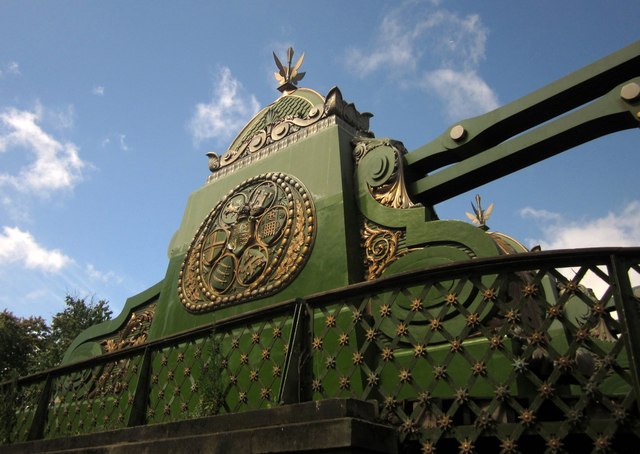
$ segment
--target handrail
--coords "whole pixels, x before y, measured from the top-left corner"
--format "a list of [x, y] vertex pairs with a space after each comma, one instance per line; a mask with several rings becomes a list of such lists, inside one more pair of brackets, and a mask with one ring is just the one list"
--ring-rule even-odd
[[[221, 413], [235, 413], [267, 407], [346, 396], [363, 400], [377, 399], [381, 418], [389, 418], [400, 432], [401, 441], [415, 432], [424, 443], [460, 443], [481, 437], [497, 438], [489, 423], [511, 431], [513, 440], [532, 435], [544, 440], [574, 436], [597, 446], [618, 436], [617, 447], [630, 430], [640, 439], [637, 416], [640, 404], [640, 302], [634, 293], [631, 274], [640, 274], [640, 247], [544, 251], [475, 259], [398, 274], [274, 304], [131, 347], [0, 383], [7, 404], [17, 405], [0, 424], [3, 444], [91, 433]], [[594, 273], [608, 288], [596, 298], [585, 289], [587, 273]], [[504, 407], [513, 414], [495, 421], [487, 414]], [[556, 406], [560, 415], [546, 414], [546, 401]], [[421, 422], [428, 408], [437, 426]], [[597, 441], [590, 438], [595, 432], [604, 434]], [[572, 269], [572, 276], [563, 276], [565, 269]], [[613, 416], [601, 419], [602, 410]]]
[[[553, 263], [553, 267], [566, 267], [578, 265], [598, 265], [609, 264], [611, 256], [625, 258], [640, 257], [640, 247], [611, 247], [609, 248], [589, 248], [531, 252], [485, 258], [480, 258], [418, 270], [405, 272], [371, 281], [362, 282], [331, 290], [310, 295], [302, 299], [292, 299], [259, 309], [226, 318], [188, 330], [180, 332], [139, 345], [130, 347], [66, 365], [59, 366], [19, 378], [16, 383], [24, 385], [44, 379], [48, 376], [55, 377], [63, 374], [130, 357], [149, 349], [155, 350], [165, 346], [179, 343], [201, 336], [209, 331], [261, 318], [267, 315], [288, 311], [303, 301], [312, 306], [328, 301], [353, 297], [360, 294], [379, 291], [387, 287], [405, 285], [415, 281], [425, 279], [436, 280], [443, 277], [450, 278], [471, 274], [481, 274], [489, 272], [516, 271], [541, 267], [546, 263]], [[0, 383], [0, 387], [11, 385], [12, 379]]]

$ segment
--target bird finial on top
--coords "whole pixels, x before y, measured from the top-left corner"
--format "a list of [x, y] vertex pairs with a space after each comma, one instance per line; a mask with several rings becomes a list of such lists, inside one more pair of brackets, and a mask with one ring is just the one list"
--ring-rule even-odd
[[278, 90], [283, 93], [295, 90], [297, 84], [304, 76], [306, 72], [298, 72], [304, 58], [304, 52], [293, 67], [292, 66], [294, 51], [292, 47], [289, 47], [287, 51], [287, 66], [285, 67], [278, 58], [274, 52], [273, 54], [276, 65], [280, 71], [274, 73], [275, 78], [280, 84]]
[[492, 202], [486, 210], [484, 210], [481, 205], [481, 198], [479, 194], [475, 195], [476, 205], [473, 204], [473, 201], [471, 204], [474, 214], [469, 213], [465, 213], [468, 218], [475, 224], [479, 226], [481, 229], [486, 230], [489, 228], [486, 224], [492, 211], [493, 211], [494, 206]]

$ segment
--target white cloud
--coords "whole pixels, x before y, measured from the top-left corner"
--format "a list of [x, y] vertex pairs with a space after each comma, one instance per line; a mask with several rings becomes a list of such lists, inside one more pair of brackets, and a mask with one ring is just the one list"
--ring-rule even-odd
[[429, 27], [429, 22], [433, 22], [434, 18], [422, 24], [403, 24], [397, 16], [397, 12], [384, 18], [380, 26], [379, 39], [373, 50], [364, 50], [352, 48], [347, 51], [347, 64], [354, 73], [361, 76], [365, 76], [379, 69], [384, 69], [406, 75], [407, 70], [415, 71], [416, 55], [416, 49], [414, 49], [414, 43], [416, 36], [416, 28]]
[[24, 299], [31, 301], [38, 301], [42, 300], [46, 298], [50, 295], [50, 289], [44, 288], [40, 288], [35, 290], [31, 291], [24, 295]]
[[487, 84], [473, 71], [457, 71], [449, 69], [439, 69], [425, 74], [423, 79], [419, 85], [437, 95], [443, 103], [446, 115], [453, 120], [481, 114], [499, 107], [498, 99], [495, 94]]
[[119, 134], [119, 140], [120, 148], [124, 151], [129, 151], [130, 148], [129, 147], [125, 141], [126, 137], [126, 135], [124, 134]]
[[[521, 216], [544, 222], [541, 228], [543, 237], [536, 239], [528, 239], [527, 244], [540, 244], [543, 250], [549, 250], [600, 247], [636, 247], [640, 245], [640, 201], [629, 202], [620, 212], [610, 212], [600, 218], [576, 220], [565, 220], [562, 215], [544, 210], [538, 210], [528, 207], [520, 211]], [[598, 298], [603, 296], [609, 285], [590, 270], [581, 281], [582, 285], [592, 290]], [[640, 285], [640, 275], [631, 271], [629, 275], [632, 285]], [[561, 271], [569, 278], [573, 278], [575, 270], [567, 269]], [[602, 271], [607, 275], [607, 270], [603, 268]]]
[[550, 211], [541, 209], [537, 209], [530, 207], [526, 207], [520, 210], [520, 216], [524, 218], [530, 218], [538, 220], [551, 221], [559, 221], [563, 218], [559, 213], [555, 213]]
[[46, 122], [48, 124], [57, 129], [69, 129], [74, 126], [75, 118], [75, 109], [73, 105], [68, 105], [66, 108], [54, 111], [55, 110], [45, 109], [39, 106], [39, 111], [42, 112], [41, 116]]
[[5, 215], [15, 223], [30, 224], [34, 222], [31, 210], [29, 206], [29, 201], [25, 199], [24, 194], [10, 194], [2, 193], [0, 196], [0, 207]]
[[105, 137], [101, 140], [100, 145], [103, 148], [107, 148], [116, 147], [123, 151], [128, 152], [126, 151], [132, 150], [130, 146], [127, 142], [127, 135], [122, 133], [112, 133]]
[[520, 211], [522, 216], [543, 221], [541, 238], [530, 240], [531, 244], [538, 243], [544, 250], [555, 249], [597, 247], [628, 247], [640, 245], [640, 201], [634, 201], [626, 205], [621, 212], [610, 212], [601, 218], [577, 220], [566, 220], [559, 214], [543, 210], [538, 210], [528, 207]]
[[[82, 176], [81, 172], [86, 164], [80, 159], [77, 146], [70, 142], [61, 142], [43, 130], [39, 124], [42, 120], [44, 109], [38, 104], [34, 111], [20, 110], [11, 107], [0, 112], [0, 153], [13, 149], [23, 149], [34, 155], [35, 159], [21, 169], [18, 175], [6, 173], [0, 173], [0, 186], [11, 186], [20, 191], [29, 192], [37, 192], [42, 195], [46, 195], [50, 190], [72, 189]], [[59, 115], [60, 126], [69, 128], [69, 123], [72, 119], [73, 109], [66, 115]]]
[[441, 99], [444, 104], [447, 115], [453, 118], [478, 114], [494, 109], [498, 106], [497, 96], [478, 73], [478, 67], [484, 58], [488, 31], [483, 25], [479, 16], [474, 14], [464, 16], [439, 8], [439, 1], [416, 1], [404, 3], [384, 17], [376, 34], [377, 38], [371, 49], [350, 48], [347, 52], [347, 64], [353, 73], [363, 77], [381, 69], [403, 82], [401, 86], [408, 88], [417, 87]]
[[105, 272], [96, 269], [94, 265], [90, 263], [88, 263], [85, 268], [85, 271], [87, 275], [91, 280], [98, 281], [105, 284], [112, 281], [120, 284], [123, 280], [121, 277], [117, 276], [115, 272], [111, 271]]
[[28, 269], [37, 270], [41, 270], [47, 272], [58, 272], [73, 262], [71, 258], [65, 255], [60, 251], [56, 249], [52, 250], [48, 250], [38, 244], [30, 233], [23, 231], [16, 227], [10, 227], [4, 226], [2, 235], [0, 233], [0, 265], [17, 263]]
[[3, 77], [5, 74], [10, 75], [19, 75], [21, 74], [18, 62], [12, 61], [3, 66], [0, 70], [0, 77]]
[[104, 96], [105, 92], [105, 87], [103, 86], [95, 86], [92, 90], [92, 94], [93, 94], [97, 96]]
[[13, 61], [7, 65], [6, 72], [10, 74], [16, 75], [20, 75], [21, 74], [20, 70], [19, 65], [17, 62]]
[[258, 110], [259, 106], [257, 99], [252, 95], [246, 93], [239, 81], [233, 77], [229, 68], [225, 67], [220, 70], [214, 89], [212, 100], [208, 103], [198, 103], [195, 107], [195, 111], [189, 122], [188, 127], [196, 144], [200, 144], [204, 140], [212, 139], [220, 143], [233, 137]]

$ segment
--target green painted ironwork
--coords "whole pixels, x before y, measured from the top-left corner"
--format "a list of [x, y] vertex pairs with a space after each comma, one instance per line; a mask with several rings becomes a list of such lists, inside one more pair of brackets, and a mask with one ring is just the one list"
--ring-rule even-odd
[[640, 303], [630, 283], [640, 275], [640, 248], [597, 249], [532, 253], [508, 235], [489, 231], [485, 221], [490, 211], [473, 206], [478, 227], [464, 222], [438, 219], [433, 204], [599, 136], [637, 126], [640, 119], [640, 41], [557, 82], [483, 116], [458, 123], [434, 141], [409, 154], [400, 141], [376, 137], [368, 130], [370, 114], [358, 112], [335, 87], [324, 97], [309, 89], [295, 87], [295, 74], [302, 61], [282, 68], [284, 94], [250, 121], [224, 153], [207, 153], [211, 175], [189, 198], [182, 222], [168, 247], [169, 261], [164, 280], [128, 300], [120, 316], [82, 332], [69, 348], [60, 367], [0, 385], [5, 407], [1, 433], [5, 443], [67, 436], [338, 397], [378, 401], [381, 422], [397, 427], [405, 452], [499, 452], [580, 450], [617, 451], [640, 438]]
[[[347, 397], [379, 401], [381, 420], [398, 428], [406, 448], [466, 451], [463, 446], [515, 453], [516, 446], [537, 446], [542, 450], [565, 444], [603, 452], [640, 437], [638, 365], [639, 344], [634, 339], [640, 301], [633, 294], [628, 276], [640, 275], [640, 248], [527, 253], [486, 259], [405, 273], [283, 303], [186, 332], [17, 380], [18, 393], [33, 396], [19, 400], [10, 442], [40, 437], [49, 438], [108, 430], [131, 425], [180, 420], [201, 416], [205, 395], [219, 400], [209, 407], [220, 413], [232, 413], [307, 400]], [[467, 284], [482, 296], [482, 305], [469, 309], [457, 297]], [[598, 298], [586, 289], [595, 279], [600, 281], [601, 294]], [[43, 419], [33, 418], [33, 407], [44, 407]], [[218, 392], [203, 393], [207, 380]], [[449, 323], [460, 318], [460, 325]]]
[[[640, 99], [635, 90], [640, 82], [640, 41], [631, 45], [526, 96], [481, 116], [462, 121], [428, 144], [406, 155], [407, 165], [416, 179], [409, 184], [409, 190], [416, 200], [429, 205], [435, 204], [589, 141], [610, 133], [638, 127], [640, 120]], [[423, 175], [449, 165], [449, 167], [427, 176]]]

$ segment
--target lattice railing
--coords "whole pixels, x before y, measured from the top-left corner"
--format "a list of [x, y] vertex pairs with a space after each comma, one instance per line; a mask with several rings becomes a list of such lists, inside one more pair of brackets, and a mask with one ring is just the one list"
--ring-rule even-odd
[[423, 452], [559, 452], [563, 450], [616, 451], [640, 440], [640, 419], [638, 414], [640, 331], [639, 303], [631, 286], [640, 276], [640, 248], [545, 252], [484, 259], [384, 278], [293, 301], [221, 321], [216, 324], [20, 379], [17, 384], [3, 383], [3, 393], [16, 402], [17, 410], [4, 423], [5, 442], [89, 433], [142, 424], [180, 420], [213, 414], [241, 412], [301, 401], [343, 397], [379, 401], [381, 420], [397, 427], [405, 450]]
[[[629, 275], [638, 276], [637, 258], [631, 262], [616, 259], [599, 261], [595, 256], [555, 257], [556, 264], [548, 254], [523, 256], [516, 261], [493, 261], [433, 271], [418, 280], [413, 272], [402, 286], [396, 280], [390, 288], [374, 288], [346, 298], [313, 302], [313, 400], [337, 396], [379, 401], [382, 418], [398, 427], [406, 443], [420, 445], [422, 452], [471, 452], [478, 449], [489, 452], [517, 452], [524, 447], [533, 452], [555, 452], [569, 444], [600, 452], [626, 443], [627, 439], [639, 437], [637, 382], [628, 349], [631, 344], [628, 331], [637, 324], [638, 301], [630, 294]], [[601, 294], [598, 298], [584, 284], [597, 285]]]
[[136, 356], [96, 365], [92, 368], [81, 369], [71, 373], [55, 377], [52, 381], [52, 389], [49, 397], [48, 410], [44, 432], [44, 438], [52, 438], [80, 433], [104, 431], [122, 427], [129, 418], [142, 356]]

